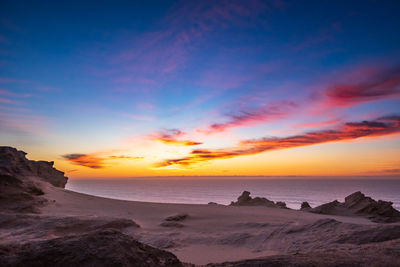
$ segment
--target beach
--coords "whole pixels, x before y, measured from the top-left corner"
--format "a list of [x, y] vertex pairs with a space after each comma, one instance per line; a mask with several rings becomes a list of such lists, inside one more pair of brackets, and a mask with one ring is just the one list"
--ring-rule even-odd
[[[392, 208], [390, 202], [372, 200], [359, 192], [345, 198], [345, 202], [331, 202], [312, 209], [303, 206], [302, 210], [287, 209], [282, 203], [274, 202], [262, 197], [251, 197], [249, 192], [244, 192], [232, 205], [210, 204], [180, 204], [156, 203], [110, 199], [79, 193], [64, 189], [67, 179], [48, 162], [27, 161], [24, 154], [6, 147], [3, 152], [3, 164], [1, 186], [2, 191], [0, 230], [0, 262], [5, 266], [17, 266], [19, 261], [33, 258], [42, 264], [54, 259], [67, 257], [65, 264], [73, 263], [91, 266], [86, 257], [79, 263], [76, 257], [88, 246], [92, 246], [90, 260], [98, 260], [105, 257], [112, 262], [119, 262], [123, 254], [132, 255], [132, 250], [124, 252], [120, 239], [149, 246], [146, 251], [157, 248], [157, 253], [169, 253], [166, 257], [172, 258], [174, 263], [163, 263], [135, 265], [130, 261], [122, 266], [200, 266], [208, 264], [212, 266], [258, 266], [276, 262], [280, 266], [302, 265], [333, 266], [340, 264], [368, 266], [400, 266], [400, 223], [398, 211]], [[106, 237], [116, 241], [116, 245], [103, 244]], [[354, 206], [362, 207], [363, 212], [354, 213]], [[79, 250], [71, 250], [70, 242], [78, 246]], [[99, 252], [97, 244], [108, 253]], [[54, 248], [60, 248], [62, 252], [54, 252]], [[52, 257], [39, 258], [50, 253]], [[159, 256], [148, 256], [152, 260]]]

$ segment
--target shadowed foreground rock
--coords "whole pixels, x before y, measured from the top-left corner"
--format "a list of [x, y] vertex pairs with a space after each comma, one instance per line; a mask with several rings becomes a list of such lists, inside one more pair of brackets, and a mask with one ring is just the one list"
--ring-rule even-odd
[[236, 202], [231, 202], [230, 206], [262, 206], [271, 207], [282, 208], [286, 208], [286, 203], [282, 202], [279, 202], [275, 203], [272, 201], [262, 197], [256, 197], [254, 198], [250, 197], [250, 192], [246, 191], [244, 191], [241, 196], [239, 196]]
[[[341, 266], [342, 267], [366, 266], [370, 267], [393, 266], [400, 266], [400, 255], [398, 251], [396, 255], [388, 249], [381, 249], [373, 247], [368, 247], [363, 250], [334, 252], [320, 252], [304, 254], [300, 253], [292, 255], [280, 255], [263, 258], [246, 260], [234, 262], [227, 262], [215, 264], [208, 264], [207, 267], [276, 267], [308, 267], [312, 266], [335, 267]], [[373, 250], [378, 250], [382, 253], [381, 257], [376, 255], [380, 253]], [[384, 256], [388, 253], [388, 258]]]
[[63, 266], [67, 267], [74, 266], [132, 266], [143, 267], [147, 266], [152, 267], [164, 266], [179, 267], [184, 265], [172, 253], [154, 248], [143, 244], [135, 240], [131, 237], [115, 230], [102, 230], [78, 236], [68, 236], [45, 241], [33, 242], [20, 246], [0, 246], [0, 266], [29, 266], [33, 267], [52, 266]]
[[356, 192], [344, 198], [346, 202], [342, 203], [336, 200], [319, 206], [314, 208], [310, 210], [310, 212], [322, 214], [340, 215], [351, 216], [361, 216], [366, 217], [370, 219], [375, 222], [383, 222], [387, 223], [400, 221], [400, 212], [392, 207], [393, 202], [389, 202], [380, 200], [376, 201], [371, 198], [366, 196], [360, 192]]

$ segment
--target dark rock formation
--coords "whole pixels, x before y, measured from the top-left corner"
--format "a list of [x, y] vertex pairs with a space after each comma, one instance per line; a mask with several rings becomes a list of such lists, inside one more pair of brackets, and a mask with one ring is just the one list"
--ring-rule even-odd
[[399, 252], [397, 249], [390, 251], [390, 249], [372, 246], [362, 249], [355, 249], [347, 251], [332, 250], [330, 251], [319, 251], [307, 253], [298, 253], [290, 255], [278, 255], [254, 259], [243, 260], [235, 262], [213, 263], [205, 265], [208, 267], [253, 267], [257, 266], [286, 267], [298, 267], [321, 266], [328, 267], [347, 266], [345, 267], [360, 266], [376, 267], [385, 266], [399, 266], [400, 264]]
[[164, 266], [179, 267], [184, 265], [172, 253], [154, 248], [143, 244], [135, 240], [131, 237], [115, 230], [104, 230], [92, 232], [78, 236], [67, 236], [50, 240], [33, 242], [25, 245], [5, 246], [0, 246], [0, 266], [57, 266], [61, 267], [78, 266], [135, 266], [139, 267], [150, 266]]
[[308, 202], [302, 202], [300, 210], [305, 210], [306, 211], [311, 209], [311, 207]]
[[43, 205], [47, 200], [43, 197], [44, 193], [42, 186], [42, 183], [48, 183], [53, 186], [64, 188], [68, 178], [64, 176], [64, 173], [53, 168], [53, 162], [39, 161], [34, 161], [26, 159], [26, 153], [11, 147], [0, 146], [0, 210], [10, 210], [20, 212], [38, 212], [37, 207]]
[[356, 231], [341, 237], [335, 242], [339, 243], [344, 243], [360, 245], [365, 244], [382, 242], [396, 239], [400, 239], [400, 225], [387, 225], [381, 226], [375, 228]]
[[282, 202], [279, 202], [275, 203], [272, 201], [262, 197], [256, 197], [254, 198], [250, 197], [250, 192], [246, 191], [244, 191], [241, 196], [238, 197], [237, 202], [231, 202], [230, 206], [264, 206], [271, 207], [286, 208], [286, 203]]
[[165, 217], [165, 221], [181, 221], [185, 220], [188, 216], [188, 214], [184, 213], [178, 213], [180, 214], [173, 215], [166, 218]]
[[310, 212], [324, 214], [338, 215], [345, 216], [361, 216], [366, 217], [370, 219], [375, 222], [396, 222], [400, 221], [400, 212], [392, 207], [393, 202], [389, 202], [380, 200], [376, 201], [371, 198], [366, 196], [360, 192], [356, 192], [344, 198], [346, 202], [342, 203], [336, 200], [316, 207], [310, 210]]
[[286, 203], [281, 201], [277, 201], [279, 202], [276, 202], [276, 206], [280, 207], [281, 208], [287, 208]]
[[26, 153], [18, 150], [14, 148], [5, 146], [0, 146], [0, 174], [18, 178], [23, 177], [34, 176], [57, 187], [61, 187], [64, 188], [67, 182], [68, 178], [64, 176], [64, 173], [58, 170], [53, 167], [54, 162], [28, 160], [26, 157]]
[[53, 238], [60, 237], [67, 235], [71, 235], [84, 234], [93, 231], [111, 229], [119, 230], [123, 232], [127, 231], [131, 232], [141, 227], [131, 219], [110, 217], [92, 216], [46, 216], [35, 214], [0, 212], [0, 239], [4, 240], [11, 236], [14, 243], [22, 243], [27, 242], [29, 236], [30, 240], [44, 239], [49, 237]]

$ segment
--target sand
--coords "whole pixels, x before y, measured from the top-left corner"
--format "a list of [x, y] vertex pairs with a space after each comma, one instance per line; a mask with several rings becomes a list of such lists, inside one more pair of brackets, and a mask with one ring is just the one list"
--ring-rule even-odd
[[[335, 249], [339, 246], [333, 242], [340, 235], [348, 234], [355, 230], [366, 229], [375, 229], [378, 225], [363, 217], [336, 216], [315, 214], [302, 211], [264, 207], [211, 205], [150, 203], [109, 199], [74, 192], [49, 186], [45, 190], [49, 203], [41, 209], [41, 216], [66, 217], [73, 216], [84, 218], [108, 217], [130, 219], [137, 223], [140, 227], [133, 227], [125, 231], [140, 241], [146, 244], [172, 252], [182, 261], [197, 264], [202, 264], [241, 260], [288, 253], [295, 253], [299, 251], [307, 252], [323, 248], [330, 248]], [[179, 227], [168, 227], [160, 226], [166, 218], [176, 214], [188, 214], [187, 218], [176, 223]]]

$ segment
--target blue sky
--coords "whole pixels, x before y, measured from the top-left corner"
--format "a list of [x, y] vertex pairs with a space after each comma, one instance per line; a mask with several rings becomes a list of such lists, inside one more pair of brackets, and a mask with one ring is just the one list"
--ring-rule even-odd
[[[249, 139], [281, 138], [326, 130], [341, 131], [346, 123], [366, 121], [390, 124], [390, 131], [370, 132], [365, 136], [351, 135], [351, 139], [364, 138], [374, 152], [385, 146], [376, 143], [375, 137], [390, 136], [389, 145], [399, 153], [398, 123], [396, 119], [382, 122], [381, 117], [399, 114], [400, 54], [399, 18], [400, 6], [398, 1], [275, 1], [149, 1], [145, 3], [132, 1], [2, 1], [0, 15], [0, 136], [4, 145], [12, 145], [30, 152], [33, 157], [56, 158], [56, 163], [65, 169], [79, 168], [74, 173], [96, 176], [96, 170], [64, 155], [81, 154], [94, 161], [106, 162], [110, 156], [128, 154], [133, 158], [144, 158], [142, 163], [136, 160], [103, 164], [114, 172], [135, 176], [139, 167], [145, 169], [140, 174], [175, 174], [200, 171], [204, 166], [196, 160], [193, 164], [173, 164], [161, 167], [159, 163], [175, 159], [194, 158], [197, 148], [221, 152], [234, 151]], [[173, 141], [189, 141], [203, 144], [175, 150]], [[377, 168], [395, 170], [400, 162], [393, 160], [383, 166]], [[231, 157], [246, 158], [248, 152], [227, 158], [212, 158], [229, 164]], [[219, 169], [207, 161], [211, 174], [218, 174]], [[358, 173], [346, 167], [341, 174]], [[337, 140], [328, 140], [320, 143], [342, 141], [342, 137]], [[306, 144], [316, 145], [325, 151], [324, 144]], [[256, 154], [274, 153], [256, 150]], [[260, 174], [270, 174], [260, 167]], [[290, 173], [296, 173], [297, 166]]]

